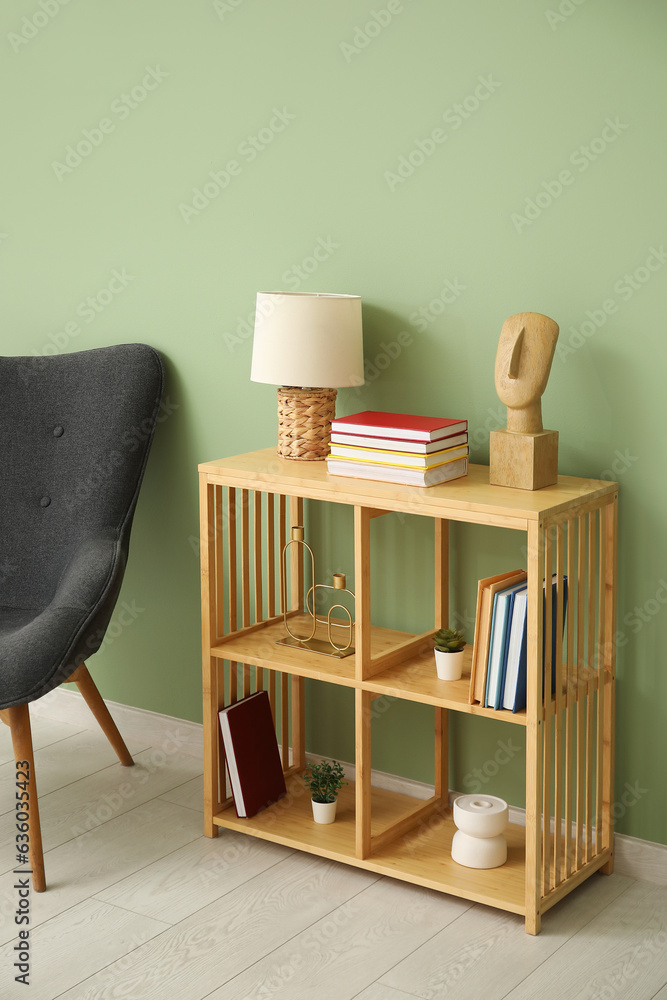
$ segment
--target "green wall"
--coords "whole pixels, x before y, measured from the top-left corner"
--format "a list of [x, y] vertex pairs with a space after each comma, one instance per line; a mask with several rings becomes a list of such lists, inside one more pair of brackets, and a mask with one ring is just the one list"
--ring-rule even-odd
[[[665, 124], [667, 10], [659, 1], [571, 0], [314, 2], [310, 0], [142, 1], [11, 0], [0, 13], [4, 52], [0, 73], [4, 147], [0, 250], [4, 281], [1, 350], [8, 355], [71, 351], [131, 340], [147, 340], [163, 352], [168, 368], [168, 396], [140, 502], [122, 599], [128, 607], [93, 666], [103, 692], [111, 699], [194, 720], [201, 719], [197, 534], [197, 462], [269, 445], [276, 437], [274, 389], [249, 382], [252, 313], [257, 289], [319, 290], [359, 293], [363, 301], [368, 380], [364, 389], [340, 392], [339, 413], [372, 407], [468, 417], [474, 461], [488, 460], [488, 431], [505, 421], [493, 385], [494, 356], [502, 322], [517, 311], [544, 311], [561, 325], [560, 345], [544, 401], [545, 426], [559, 429], [562, 473], [619, 479], [620, 499], [617, 803], [618, 831], [667, 842], [665, 794], [667, 593], [664, 418], [667, 134]], [[381, 549], [401, 556], [401, 579], [387, 570], [379, 581], [378, 615], [418, 628], [431, 599], [417, 597], [431, 559], [422, 525], [378, 526]], [[417, 706], [393, 705], [377, 720], [375, 766], [429, 780], [431, 717]], [[518, 539], [471, 526], [454, 534], [456, 610], [462, 621], [474, 611], [473, 579], [514, 565]], [[451, 782], [459, 788], [518, 728], [462, 719], [451, 737], [460, 757]], [[340, 722], [327, 720], [322, 693], [312, 686], [311, 749], [350, 758], [349, 704], [341, 697]], [[520, 801], [523, 747], [516, 747], [485, 787]]]

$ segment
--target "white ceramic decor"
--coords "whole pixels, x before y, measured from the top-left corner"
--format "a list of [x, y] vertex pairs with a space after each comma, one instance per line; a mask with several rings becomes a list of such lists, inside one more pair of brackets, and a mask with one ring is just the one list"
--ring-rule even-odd
[[471, 794], [457, 797], [453, 806], [453, 817], [457, 830], [453, 838], [451, 852], [453, 860], [466, 867], [481, 869], [497, 867], [505, 863], [507, 859], [507, 845], [503, 833], [508, 823], [508, 804], [499, 797]]

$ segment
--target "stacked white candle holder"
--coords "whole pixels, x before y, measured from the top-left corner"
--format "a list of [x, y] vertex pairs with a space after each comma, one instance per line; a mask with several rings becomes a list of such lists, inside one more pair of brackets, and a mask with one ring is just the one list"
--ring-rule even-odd
[[499, 797], [470, 794], [457, 797], [453, 805], [453, 819], [457, 829], [452, 841], [451, 855], [453, 860], [462, 866], [479, 869], [486, 869], [500, 866], [507, 861], [507, 844], [503, 834], [508, 822], [508, 804]]

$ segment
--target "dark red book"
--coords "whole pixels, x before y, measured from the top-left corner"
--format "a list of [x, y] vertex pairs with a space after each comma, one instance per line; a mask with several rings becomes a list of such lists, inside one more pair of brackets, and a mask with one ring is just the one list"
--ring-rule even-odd
[[467, 431], [467, 420], [428, 417], [377, 411], [364, 411], [359, 413], [333, 420], [331, 426], [333, 432], [427, 442], [436, 440], [451, 435]]
[[238, 817], [251, 817], [286, 794], [286, 787], [276, 737], [268, 694], [263, 690], [246, 697], [219, 711], [219, 717], [228, 770], [236, 810]]

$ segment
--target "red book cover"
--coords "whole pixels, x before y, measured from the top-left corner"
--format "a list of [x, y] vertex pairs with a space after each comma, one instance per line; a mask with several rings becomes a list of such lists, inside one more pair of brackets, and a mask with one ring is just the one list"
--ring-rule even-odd
[[333, 419], [331, 426], [332, 431], [371, 436], [420, 441], [432, 441], [453, 434], [467, 431], [467, 420], [428, 417], [377, 411], [365, 411], [345, 417]]
[[228, 770], [236, 810], [238, 817], [251, 817], [286, 794], [286, 788], [268, 695], [263, 689], [219, 711], [220, 723]]

